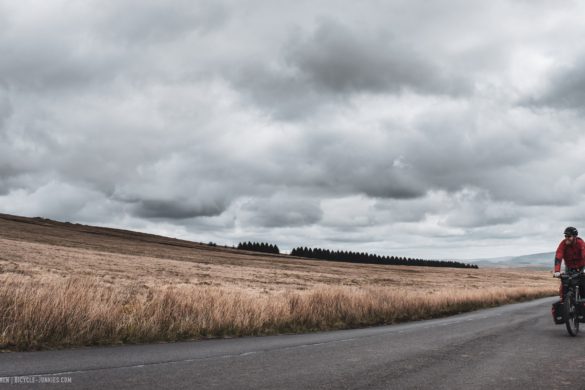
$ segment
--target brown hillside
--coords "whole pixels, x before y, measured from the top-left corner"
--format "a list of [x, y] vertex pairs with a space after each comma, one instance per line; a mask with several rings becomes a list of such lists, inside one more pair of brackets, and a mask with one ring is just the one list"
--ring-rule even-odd
[[543, 279], [543, 271], [477, 270], [445, 268], [391, 266], [329, 262], [297, 258], [286, 255], [272, 255], [220, 247], [212, 247], [204, 244], [130, 231], [59, 222], [40, 218], [29, 218], [0, 214], [0, 266], [6, 272], [16, 268], [20, 274], [41, 278], [44, 274], [67, 276], [95, 276], [124, 283], [141, 281], [147, 285], [174, 284], [209, 285], [267, 290], [306, 289], [319, 284], [330, 285], [378, 286], [399, 288], [418, 284], [419, 288], [435, 290], [445, 288], [477, 288], [517, 284], [519, 279], [524, 286], [551, 285], [549, 278]]

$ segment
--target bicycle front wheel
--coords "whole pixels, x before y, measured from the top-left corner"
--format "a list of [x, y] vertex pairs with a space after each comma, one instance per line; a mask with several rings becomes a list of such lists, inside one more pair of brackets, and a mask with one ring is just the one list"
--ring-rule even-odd
[[579, 329], [579, 321], [576, 309], [575, 303], [575, 299], [572, 293], [568, 293], [566, 297], [565, 296], [564, 308], [565, 322], [567, 330], [570, 335], [574, 337], [578, 335]]

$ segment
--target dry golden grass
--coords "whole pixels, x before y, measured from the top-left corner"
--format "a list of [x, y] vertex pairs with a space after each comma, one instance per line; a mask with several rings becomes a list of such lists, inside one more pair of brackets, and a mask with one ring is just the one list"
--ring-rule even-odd
[[548, 272], [498, 269], [461, 269], [364, 265], [296, 259], [285, 256], [267, 256], [135, 233], [11, 217], [0, 216], [0, 266], [0, 344], [19, 349], [187, 339], [210, 337], [269, 334], [385, 324], [433, 317], [555, 294], [559, 287]]
[[6, 280], [0, 288], [0, 327], [3, 331], [1, 339], [6, 346], [21, 349], [70, 346], [187, 339], [206, 337], [255, 335], [343, 328], [384, 324], [429, 318], [546, 295], [541, 289], [520, 287], [507, 289], [493, 288], [471, 291], [448, 289], [432, 294], [415, 290], [400, 291], [381, 287], [338, 287], [326, 286], [305, 291], [283, 291], [273, 294], [260, 294], [245, 290], [220, 287], [206, 287], [194, 286], [146, 288], [112, 286], [93, 279], [73, 279], [53, 280], [48, 284], [39, 286], [35, 281]]

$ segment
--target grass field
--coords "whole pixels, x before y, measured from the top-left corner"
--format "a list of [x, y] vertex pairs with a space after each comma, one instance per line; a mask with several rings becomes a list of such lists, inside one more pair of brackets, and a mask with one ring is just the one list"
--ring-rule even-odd
[[464, 269], [373, 265], [327, 262], [239, 251], [151, 235], [42, 220], [0, 215], [0, 343], [4, 348], [25, 350], [69, 346], [178, 340], [211, 337], [270, 334], [376, 325], [436, 317], [474, 309], [556, 294], [559, 285], [548, 272], [504, 269]]

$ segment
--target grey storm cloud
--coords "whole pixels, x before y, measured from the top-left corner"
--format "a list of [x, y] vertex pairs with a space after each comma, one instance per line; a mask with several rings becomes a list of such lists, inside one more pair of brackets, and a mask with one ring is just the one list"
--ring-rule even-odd
[[324, 20], [309, 37], [292, 40], [284, 56], [287, 64], [304, 76], [308, 85], [335, 93], [342, 93], [366, 91], [385, 93], [399, 92], [403, 88], [411, 88], [425, 92], [444, 94], [464, 89], [463, 80], [458, 80], [454, 75], [450, 78], [443, 74], [439, 66], [434, 65], [432, 59], [426, 58], [417, 52], [415, 47], [397, 42], [390, 33], [378, 34], [368, 33], [366, 29], [350, 28], [332, 20]]
[[581, 111], [585, 108], [585, 57], [582, 53], [580, 58], [576, 59], [576, 62], [570, 66], [563, 66], [556, 69], [552, 73], [548, 88], [539, 96], [524, 99], [522, 103], [528, 106], [539, 107], [547, 107], [561, 109], [575, 109]]
[[75, 31], [69, 31], [65, 26], [39, 23], [35, 28], [39, 30], [35, 33], [27, 29], [34, 26], [23, 26], [12, 23], [0, 37], [0, 51], [5, 54], [0, 64], [0, 86], [12, 90], [33, 90], [39, 93], [44, 93], [83, 87], [93, 82], [110, 80], [114, 73], [112, 67], [114, 60], [110, 55], [97, 53], [102, 47], [96, 47], [96, 53], [91, 47], [87, 47], [81, 42], [72, 39], [68, 34], [75, 34]]
[[132, 208], [132, 213], [137, 216], [143, 218], [183, 219], [198, 217], [206, 217], [219, 215], [226, 209], [226, 205], [219, 202], [211, 204], [199, 204], [193, 205], [191, 200], [187, 199], [175, 199], [169, 200], [139, 200]]
[[300, 227], [314, 224], [319, 222], [322, 217], [323, 213], [318, 202], [314, 199], [299, 199], [289, 198], [283, 195], [278, 195], [267, 199], [255, 199], [248, 201], [242, 205], [243, 217], [244, 222], [252, 225], [271, 228], [282, 227]]
[[468, 228], [498, 225], [509, 225], [519, 220], [521, 214], [517, 207], [512, 203], [508, 202], [495, 203], [491, 198], [490, 194], [484, 191], [473, 189], [466, 189], [458, 194], [454, 199], [453, 212], [447, 217], [446, 224], [453, 226]]
[[[58, 0], [30, 3], [0, 1], [0, 211], [137, 229], [196, 240], [226, 243], [272, 237], [282, 249], [304, 244], [358, 247], [386, 253], [416, 251], [411, 256], [473, 255], [489, 241], [493, 255], [504, 255], [527, 244], [515, 232], [534, 231], [534, 244], [525, 251], [542, 252], [561, 224], [585, 205], [584, 140], [578, 114], [583, 102], [583, 43], [565, 37], [581, 35], [583, 28], [578, 16], [584, 7], [576, 3], [499, 1], [495, 2], [440, 1], [338, 2], [299, 2], [159, 1], [73, 2]], [[501, 239], [509, 231], [512, 240]]]
[[[13, 89], [33, 90], [37, 93], [53, 93], [65, 91], [85, 92], [102, 88], [118, 81], [142, 83], [169, 77], [165, 72], [165, 58], [172, 55], [173, 45], [192, 35], [196, 37], [218, 28], [228, 17], [227, 11], [221, 4], [209, 1], [200, 1], [195, 7], [191, 2], [179, 1], [163, 4], [156, 1], [123, 0], [118, 2], [105, 2], [98, 5], [92, 1], [85, 4], [56, 1], [39, 11], [45, 18], [24, 18], [19, 22], [9, 17], [27, 13], [15, 5], [5, 5], [5, 19], [4, 32], [0, 37], [0, 50], [4, 55], [0, 65], [0, 84]], [[161, 53], [158, 49], [161, 45], [168, 45]]]
[[409, 89], [425, 94], [458, 95], [471, 92], [471, 84], [448, 66], [443, 66], [422, 53], [408, 43], [397, 41], [389, 31], [371, 31], [355, 26], [349, 26], [331, 19], [320, 20], [314, 31], [293, 31], [272, 58], [243, 65], [242, 69], [232, 73], [230, 77], [236, 85], [244, 89], [256, 103], [264, 107], [277, 118], [301, 120], [318, 108], [333, 103], [345, 103], [352, 94], [364, 93], [393, 94]]
[[6, 132], [5, 127], [6, 122], [12, 113], [13, 109], [7, 93], [0, 88], [0, 136], [5, 137]]
[[106, 3], [98, 11], [95, 26], [98, 33], [105, 32], [112, 40], [132, 46], [152, 46], [160, 43], [181, 39], [186, 35], [193, 33], [208, 33], [220, 27], [229, 17], [228, 11], [222, 3], [213, 1], [198, 1], [196, 5], [189, 1], [177, 1], [166, 3], [150, 0], [145, 1], [133, 0], [123, 0], [115, 2]]

